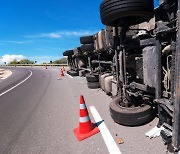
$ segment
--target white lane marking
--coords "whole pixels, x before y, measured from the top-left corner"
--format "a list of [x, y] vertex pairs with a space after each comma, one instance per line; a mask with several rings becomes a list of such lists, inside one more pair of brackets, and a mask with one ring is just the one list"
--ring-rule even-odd
[[[98, 127], [104, 140], [110, 154], [121, 154], [121, 152], [114, 140], [110, 132], [106, 126], [104, 122], [103, 121]], [[92, 114], [94, 118], [96, 123], [100, 122], [101, 121], [103, 120], [102, 119], [98, 112], [94, 106], [91, 106], [89, 107]]]
[[28, 77], [16, 85], [12, 87], [4, 92], [0, 94], [0, 97], [8, 92], [12, 90], [23, 83], [27, 80], [32, 76], [32, 71], [29, 70], [30, 74]]
[[66, 73], [64, 74], [68, 76], [71, 78], [74, 78], [72, 76]]

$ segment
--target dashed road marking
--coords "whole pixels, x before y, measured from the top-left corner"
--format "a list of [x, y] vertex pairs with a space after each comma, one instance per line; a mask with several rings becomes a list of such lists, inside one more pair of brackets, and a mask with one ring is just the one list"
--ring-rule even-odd
[[121, 154], [121, 152], [114, 140], [110, 132], [102, 119], [98, 112], [94, 106], [91, 106], [89, 107], [92, 114], [94, 118], [96, 123], [103, 121], [98, 127], [104, 140], [110, 154]]
[[29, 76], [19, 83], [9, 89], [2, 93], [0, 95], [1, 96], [12, 90], [23, 83], [27, 80], [32, 76], [32, 71], [29, 70], [30, 74]]

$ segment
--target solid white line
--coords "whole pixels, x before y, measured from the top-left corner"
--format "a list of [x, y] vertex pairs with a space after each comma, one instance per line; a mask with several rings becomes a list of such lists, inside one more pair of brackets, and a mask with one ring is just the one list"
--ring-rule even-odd
[[30, 71], [30, 75], [25, 79], [16, 85], [12, 87], [4, 92], [0, 94], [0, 97], [8, 92], [12, 90], [23, 83], [27, 80], [32, 76], [32, 71], [28, 70]]
[[68, 76], [71, 78], [74, 78], [72, 76], [66, 73], [64, 74]]
[[[104, 140], [110, 154], [121, 154], [121, 152], [114, 140], [110, 132], [103, 121], [98, 127]], [[94, 106], [91, 106], [89, 107], [92, 114], [94, 118], [96, 123], [100, 122], [101, 120], [102, 122], [102, 119], [98, 112]]]

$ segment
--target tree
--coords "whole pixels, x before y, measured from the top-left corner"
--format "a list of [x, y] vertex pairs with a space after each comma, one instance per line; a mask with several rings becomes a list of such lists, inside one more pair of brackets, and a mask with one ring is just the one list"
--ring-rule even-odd
[[33, 61], [26, 59], [25, 59], [18, 61], [15, 59], [9, 63], [13, 65], [18, 64], [34, 64], [34, 61]]
[[61, 59], [54, 61], [53, 60], [53, 64], [67, 64], [67, 59], [65, 58], [61, 58]]
[[13, 65], [14, 65], [18, 63], [18, 62], [15, 58], [14, 60], [9, 63]]
[[28, 60], [29, 59], [24, 59], [20, 61], [20, 64], [34, 64], [34, 61]]

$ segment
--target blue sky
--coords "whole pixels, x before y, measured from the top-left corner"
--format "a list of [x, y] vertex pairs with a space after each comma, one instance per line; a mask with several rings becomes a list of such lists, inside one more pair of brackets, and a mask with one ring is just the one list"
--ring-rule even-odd
[[51, 60], [56, 60], [62, 57], [63, 52], [68, 49], [72, 49], [80, 45], [79, 38], [80, 36], [93, 34], [105, 27], [101, 23], [100, 19], [99, 10], [100, 3], [103, 1], [99, 0], [25, 0], [1, 0], [0, 3], [0, 59], [2, 60], [4, 55], [21, 55], [31, 60], [40, 62], [48, 62]]

